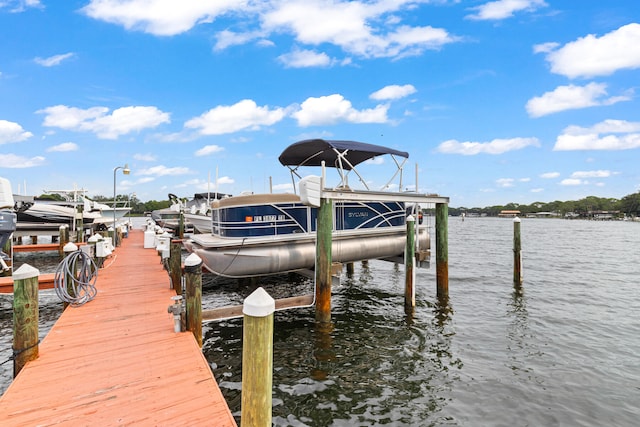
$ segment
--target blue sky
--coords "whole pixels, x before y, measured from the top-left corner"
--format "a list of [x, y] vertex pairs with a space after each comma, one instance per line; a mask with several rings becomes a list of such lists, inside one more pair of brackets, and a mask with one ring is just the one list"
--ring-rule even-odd
[[[135, 194], [140, 200], [165, 200], [169, 192], [185, 197], [214, 187], [216, 175], [220, 192], [268, 191], [270, 176], [275, 191], [291, 191], [289, 172], [276, 160], [284, 147], [306, 138], [354, 140], [393, 147], [410, 153], [403, 188], [415, 189], [415, 168], [419, 169], [418, 190], [450, 197], [453, 208], [580, 199], [589, 195], [619, 198], [640, 190], [640, 107], [637, 94], [640, 77], [640, 1], [501, 0], [493, 1], [434, 0], [326, 1], [304, 0], [98, 0], [88, 1], [0, 0], [0, 176], [10, 179], [14, 193], [37, 195], [45, 190], [83, 188], [91, 195], [112, 196], [114, 168], [128, 163], [130, 176], [116, 170], [117, 194]], [[384, 185], [391, 161], [366, 165], [364, 172], [372, 187]]]

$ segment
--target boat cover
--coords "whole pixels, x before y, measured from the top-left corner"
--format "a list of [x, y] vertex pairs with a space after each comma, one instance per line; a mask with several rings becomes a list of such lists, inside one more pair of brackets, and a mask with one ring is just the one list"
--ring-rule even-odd
[[[354, 141], [328, 140], [319, 139], [310, 139], [297, 142], [291, 145], [284, 150], [279, 157], [280, 163], [285, 166], [320, 166], [323, 160], [326, 166], [350, 170], [358, 164], [377, 156], [387, 154], [400, 156], [406, 158], [410, 157], [407, 152], [400, 151], [386, 147]], [[348, 161], [340, 165], [339, 160], [340, 156]]]

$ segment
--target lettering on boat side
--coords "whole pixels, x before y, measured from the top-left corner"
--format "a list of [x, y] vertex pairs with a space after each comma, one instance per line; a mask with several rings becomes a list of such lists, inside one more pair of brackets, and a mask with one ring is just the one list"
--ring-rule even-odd
[[368, 217], [370, 213], [366, 212], [349, 212], [348, 215], [349, 218], [355, 218], [364, 217]]
[[265, 215], [261, 216], [246, 217], [246, 222], [260, 222], [279, 221], [283, 221], [286, 219], [285, 215]]

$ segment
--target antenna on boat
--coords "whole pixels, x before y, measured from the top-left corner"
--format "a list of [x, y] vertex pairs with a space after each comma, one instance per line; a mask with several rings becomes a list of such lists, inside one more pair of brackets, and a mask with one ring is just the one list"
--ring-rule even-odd
[[208, 175], [207, 192], [207, 206], [210, 207], [210, 190], [211, 178], [211, 174], [209, 170]]
[[218, 166], [216, 166], [215, 186], [215, 188], [216, 199], [218, 199], [219, 188], [218, 185]]

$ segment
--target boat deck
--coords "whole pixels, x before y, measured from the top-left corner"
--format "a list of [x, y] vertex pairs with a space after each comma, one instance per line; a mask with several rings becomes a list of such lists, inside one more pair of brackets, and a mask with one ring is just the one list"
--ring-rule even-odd
[[96, 285], [98, 293], [94, 300], [82, 306], [67, 308], [39, 346], [39, 358], [27, 364], [0, 399], [0, 418], [2, 426], [47, 425], [200, 425], [237, 426], [206, 360], [191, 333], [174, 333], [172, 316], [166, 311], [174, 294], [155, 250], [143, 249], [143, 232], [134, 229], [115, 252], [116, 259], [108, 268], [100, 270]]

